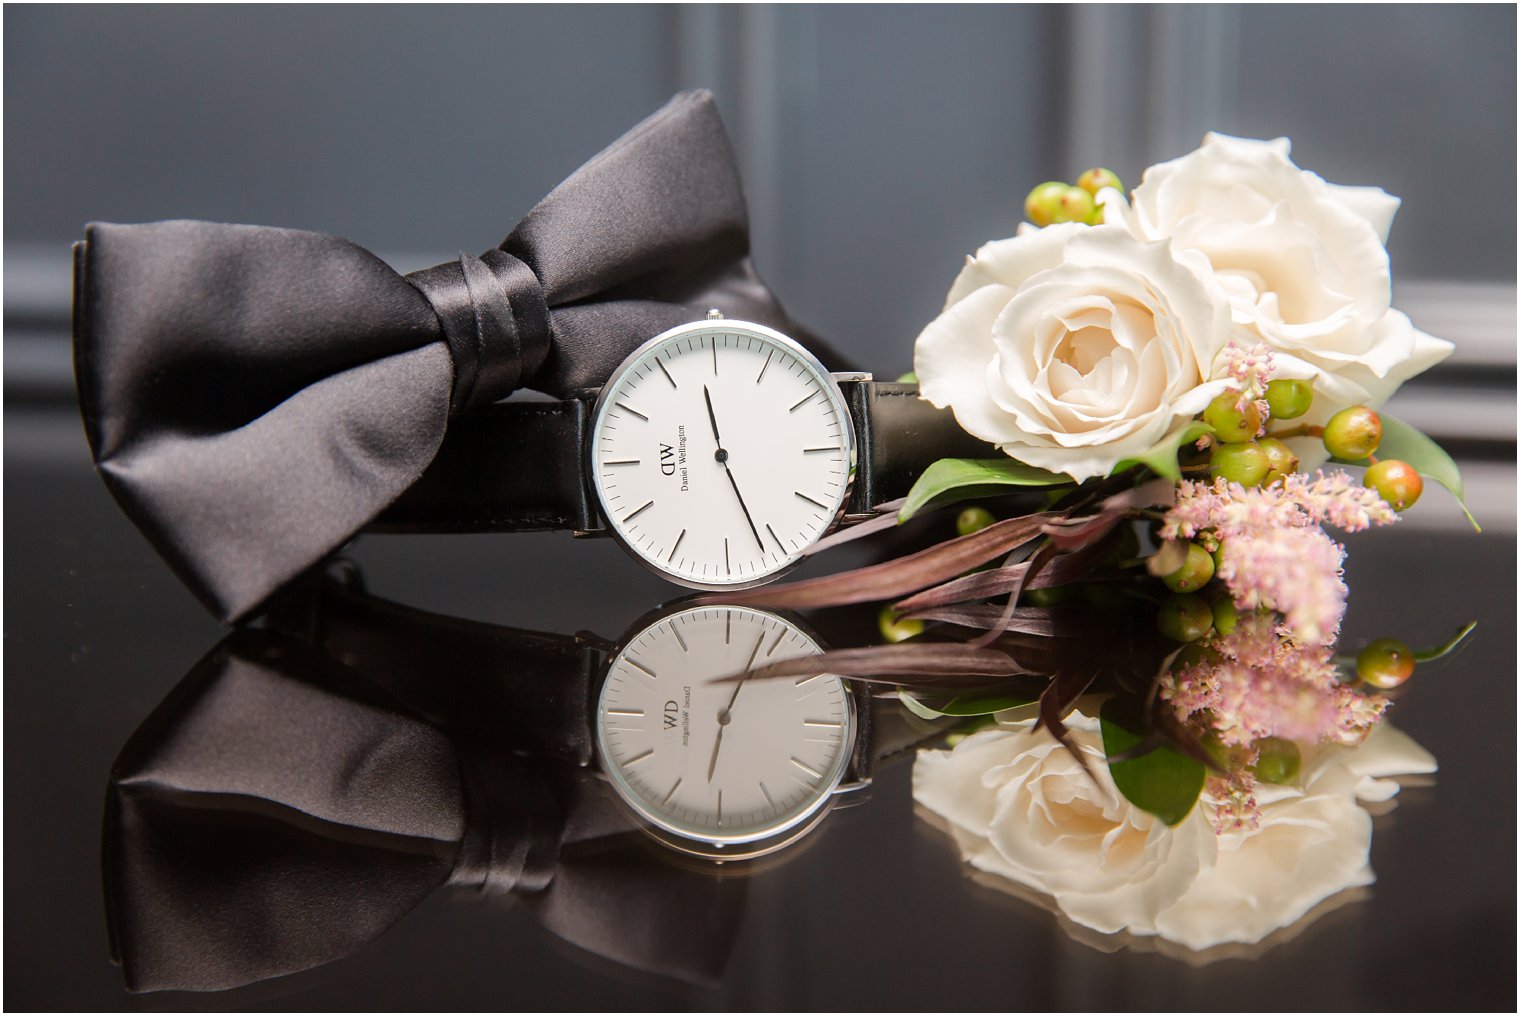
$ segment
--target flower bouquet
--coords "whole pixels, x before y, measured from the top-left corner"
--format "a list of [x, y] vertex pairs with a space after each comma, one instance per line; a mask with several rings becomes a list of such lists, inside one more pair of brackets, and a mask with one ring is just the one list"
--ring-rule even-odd
[[883, 684], [925, 715], [965, 717], [975, 730], [946, 751], [922, 754], [914, 778], [918, 801], [949, 823], [969, 863], [1049, 895], [1068, 918], [1099, 931], [1156, 935], [1199, 949], [1227, 941], [1256, 942], [1345, 888], [1369, 883], [1367, 801], [1392, 797], [1390, 776], [1434, 771], [1434, 760], [1383, 721], [1394, 696], [1416, 667], [1455, 650], [1471, 624], [1442, 646], [1419, 651], [1383, 637], [1342, 656], [1336, 647], [1348, 591], [1341, 574], [1345, 551], [1331, 534], [1394, 524], [1432, 482], [1463, 498], [1454, 461], [1418, 430], [1377, 410], [1401, 383], [1448, 356], [1451, 344], [1420, 332], [1391, 302], [1386, 236], [1399, 201], [1377, 188], [1335, 186], [1293, 164], [1286, 139], [1265, 142], [1210, 135], [1195, 153], [1149, 168], [1130, 196], [1106, 168], [1033, 188], [1018, 235], [986, 244], [959, 271], [941, 313], [917, 338], [914, 365], [922, 396], [1007, 457], [935, 462], [895, 511], [819, 545], [857, 538], [927, 514], [955, 512], [956, 536], [881, 564], [741, 594], [748, 604], [801, 607], [880, 602], [883, 643], [760, 668], [771, 676], [828, 670]]

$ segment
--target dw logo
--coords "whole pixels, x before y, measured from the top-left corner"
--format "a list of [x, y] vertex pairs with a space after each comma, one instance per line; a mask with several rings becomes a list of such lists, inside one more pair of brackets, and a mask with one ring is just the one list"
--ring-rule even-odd
[[659, 452], [660, 470], [663, 475], [670, 476], [674, 475], [676, 467], [674, 450], [671, 445], [661, 443]]
[[677, 724], [677, 720], [679, 708], [678, 703], [674, 700], [669, 700], [664, 704], [663, 715], [663, 725], [666, 730], [673, 729]]

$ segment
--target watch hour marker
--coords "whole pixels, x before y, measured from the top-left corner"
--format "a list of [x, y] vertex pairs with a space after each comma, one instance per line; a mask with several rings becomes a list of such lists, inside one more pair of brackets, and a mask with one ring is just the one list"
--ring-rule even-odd
[[625, 524], [626, 524], [653, 505], [654, 501], [652, 499], [622, 519]]
[[651, 670], [629, 657], [625, 657], [625, 661], [631, 666], [641, 671], [651, 678], [657, 678], [657, 675]]
[[813, 447], [803, 449], [804, 454], [821, 453], [830, 452], [839, 450], [838, 446], [824, 446], [820, 447]]
[[777, 637], [766, 654], [767, 659], [772, 657], [787, 633], [786, 629], [783, 629], [777, 633]]
[[778, 549], [784, 552], [785, 548], [780, 539], [776, 534], [774, 530], [768, 522], [767, 525], [767, 530], [770, 535], [777, 545]]
[[663, 806], [668, 803], [682, 782], [682, 777], [678, 777], [665, 796], [661, 800], [660, 804]]
[[687, 529], [683, 529], [678, 536], [667, 558], [667, 564], [674, 558], [676, 551], [679, 547], [682, 540], [686, 534]]
[[[624, 762], [623, 766], [625, 769], [653, 755], [655, 750], [652, 747], [644, 752]], [[794, 763], [797, 760], [793, 759]]]
[[636, 410], [621, 401], [615, 403], [618, 407], [647, 422], [649, 419], [646, 415]]
[[624, 710], [608, 709], [607, 714], [613, 716], [642, 717], [644, 714], [643, 710]]
[[821, 774], [793, 756], [790, 760], [793, 764], [807, 773], [815, 779], [822, 779]]
[[775, 351], [774, 349], [770, 351], [764, 364], [756, 379], [757, 385], [761, 381], [774, 355]]
[[670, 629], [681, 649], [683, 653], [689, 652], [688, 647], [682, 636], [678, 627], [672, 625]]
[[679, 387], [662, 361], [657, 356], [653, 360], [675, 390]]
[[765, 637], [765, 633], [762, 629], [747, 662], [744, 668], [744, 672], [747, 673], [753, 668], [761, 646]]
[[827, 506], [813, 498], [799, 491], [794, 491], [795, 495], [800, 498], [822, 509], [827, 510]]
[[822, 673], [818, 673], [798, 680], [794, 682], [794, 685], [799, 687], [808, 683], [822, 676]]
[[759, 782], [759, 787], [762, 793], [772, 810], [777, 810], [776, 804], [770, 793], [763, 782]]
[[715, 377], [718, 373], [718, 363], [716, 354], [717, 352], [717, 341], [715, 337], [712, 347], [713, 370]]
[[809, 720], [804, 720], [804, 725], [812, 727], [837, 728], [842, 727], [841, 723], [833, 721]]
[[615, 460], [605, 461], [601, 464], [606, 467], [635, 464], [640, 464], [640, 459], [625, 459], [621, 460]]
[[722, 790], [720, 789], [717, 794], [716, 817], [717, 824], [720, 829], [722, 826]]
[[819, 390], [815, 388], [806, 396], [790, 407], [789, 412], [794, 412], [803, 405], [805, 404], [818, 394]]

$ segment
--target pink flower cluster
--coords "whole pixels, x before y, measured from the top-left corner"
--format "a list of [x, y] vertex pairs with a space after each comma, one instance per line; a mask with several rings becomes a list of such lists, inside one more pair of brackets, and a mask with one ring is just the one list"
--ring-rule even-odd
[[1312, 478], [1296, 473], [1266, 488], [1248, 488], [1219, 479], [1212, 483], [1181, 481], [1175, 505], [1166, 515], [1161, 532], [1163, 540], [1189, 539], [1204, 534], [1220, 547], [1217, 575], [1225, 584], [1239, 608], [1265, 607], [1281, 612], [1295, 639], [1308, 645], [1333, 642], [1344, 612], [1347, 589], [1341, 577], [1345, 551], [1320, 528], [1323, 523], [1350, 532], [1394, 522], [1398, 515], [1373, 491], [1354, 482], [1345, 473], [1319, 474]]
[[1233, 633], [1212, 640], [1207, 657], [1174, 669], [1163, 682], [1160, 693], [1182, 721], [1202, 717], [1225, 745], [1247, 746], [1264, 737], [1280, 737], [1296, 741], [1358, 743], [1387, 708], [1388, 700], [1377, 694], [1363, 694], [1340, 682], [1329, 646], [1299, 643], [1269, 615], [1256, 613], [1242, 617]]
[[1275, 370], [1272, 352], [1265, 343], [1259, 343], [1247, 349], [1231, 341], [1219, 356], [1231, 382], [1230, 387], [1239, 393], [1235, 406], [1237, 412], [1245, 412], [1248, 403], [1255, 402], [1263, 421], [1270, 415], [1264, 397], [1267, 383], [1271, 378]]

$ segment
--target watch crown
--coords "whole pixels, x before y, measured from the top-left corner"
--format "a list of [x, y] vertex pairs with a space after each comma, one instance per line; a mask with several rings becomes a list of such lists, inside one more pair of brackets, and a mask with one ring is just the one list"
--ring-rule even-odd
[[714, 307], [708, 309], [705, 314], [705, 318], [708, 320], [716, 320], [723, 319], [724, 315], [720, 309]]

